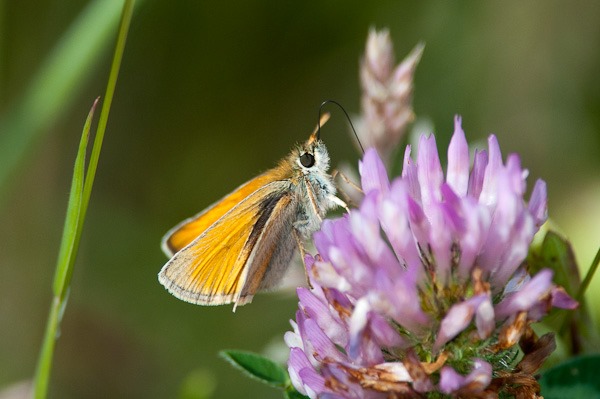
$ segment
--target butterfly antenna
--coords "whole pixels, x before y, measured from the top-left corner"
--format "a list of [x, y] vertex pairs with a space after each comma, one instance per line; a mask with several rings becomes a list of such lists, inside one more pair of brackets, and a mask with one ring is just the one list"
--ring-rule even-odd
[[349, 115], [345, 109], [341, 104], [334, 100], [326, 100], [322, 102], [319, 108], [317, 130], [317, 139], [320, 139], [321, 123], [321, 117], [322, 111], [325, 106], [329, 104], [333, 104], [337, 106], [342, 110], [348, 121], [350, 125], [360, 147], [363, 155], [365, 151], [359, 138]]

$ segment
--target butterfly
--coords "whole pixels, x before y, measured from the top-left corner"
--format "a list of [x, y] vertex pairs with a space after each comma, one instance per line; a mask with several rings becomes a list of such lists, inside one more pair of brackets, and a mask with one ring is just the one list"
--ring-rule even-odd
[[184, 301], [201, 305], [217, 305], [234, 303], [234, 311], [237, 306], [249, 303], [257, 292], [273, 288], [283, 278], [297, 247], [304, 256], [303, 241], [318, 230], [327, 211], [336, 207], [349, 208], [337, 195], [332, 176], [328, 172], [330, 160], [327, 149], [319, 136], [320, 128], [330, 116], [326, 113], [306, 142], [295, 146], [286, 158], [282, 159], [276, 166], [242, 185], [207, 209], [177, 225], [164, 236], [162, 243], [163, 251], [172, 258], [163, 266], [158, 276], [159, 282], [174, 296]]

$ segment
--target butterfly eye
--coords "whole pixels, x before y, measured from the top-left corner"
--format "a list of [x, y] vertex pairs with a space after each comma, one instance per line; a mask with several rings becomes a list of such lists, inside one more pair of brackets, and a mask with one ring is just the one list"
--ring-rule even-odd
[[311, 167], [314, 165], [315, 161], [314, 157], [312, 154], [308, 153], [305, 153], [300, 156], [300, 161], [303, 166], [307, 168]]

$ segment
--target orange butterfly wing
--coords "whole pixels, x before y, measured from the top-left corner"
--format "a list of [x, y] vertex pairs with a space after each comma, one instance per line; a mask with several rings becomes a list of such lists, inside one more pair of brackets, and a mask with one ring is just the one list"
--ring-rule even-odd
[[190, 218], [185, 220], [167, 232], [163, 238], [162, 245], [163, 250], [168, 256], [172, 256], [197, 238], [213, 224], [236, 205], [263, 186], [274, 180], [272, 171], [269, 171], [251, 180], [239, 187], [231, 193], [198, 214]]
[[[286, 180], [272, 181], [262, 186], [240, 201], [234, 199], [242, 197], [248, 187], [253, 187], [262, 175], [238, 189], [195, 219], [182, 223], [183, 232], [180, 237], [177, 228], [167, 237], [167, 242], [181, 242], [193, 232], [202, 232], [196, 238], [174, 255], [159, 273], [159, 281], [175, 296], [187, 302], [205, 305], [217, 305], [234, 302], [239, 305], [249, 302], [254, 294], [259, 288], [259, 284], [271, 261], [281, 234], [290, 235], [295, 215], [295, 207], [290, 206], [294, 198], [289, 191], [290, 182]], [[222, 215], [214, 216], [213, 212], [220, 212], [227, 209]], [[253, 278], [246, 284], [250, 272]], [[169, 239], [176, 236], [179, 241]]]

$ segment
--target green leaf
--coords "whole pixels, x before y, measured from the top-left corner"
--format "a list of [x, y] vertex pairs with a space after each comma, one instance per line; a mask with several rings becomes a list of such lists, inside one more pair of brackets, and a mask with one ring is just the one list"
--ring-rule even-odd
[[545, 236], [539, 249], [539, 253], [528, 259], [530, 271], [535, 274], [540, 270], [544, 268], [551, 268], [554, 272], [554, 282], [564, 288], [571, 296], [575, 296], [581, 284], [581, 279], [579, 273], [573, 250], [569, 241], [553, 231], [548, 231]]
[[576, 399], [593, 399], [600, 398], [600, 380], [598, 377], [598, 369], [600, 369], [600, 355], [591, 355], [574, 358], [548, 370], [543, 373], [540, 380], [541, 392], [545, 399], [561, 399], [565, 398]]
[[285, 395], [284, 395], [286, 399], [309, 399], [308, 397], [300, 393], [294, 389], [293, 388], [286, 391], [285, 390]]
[[567, 344], [568, 351], [573, 354], [581, 353], [596, 348], [600, 342], [600, 337], [590, 316], [589, 307], [582, 295], [590, 281], [590, 275], [582, 282], [572, 246], [568, 240], [556, 232], [548, 230], [538, 244], [531, 247], [527, 261], [530, 272], [534, 274], [544, 268], [551, 268], [554, 273], [553, 281], [566, 290], [568, 294], [579, 302], [579, 308], [574, 311], [555, 309], [551, 310], [550, 314], [544, 320], [544, 324], [553, 330], [558, 332], [561, 340]]
[[267, 358], [255, 353], [243, 351], [232, 350], [220, 351], [220, 355], [234, 366], [244, 372], [251, 377], [259, 380], [268, 385], [278, 388], [285, 389], [290, 385], [289, 377], [286, 369], [279, 364]]

